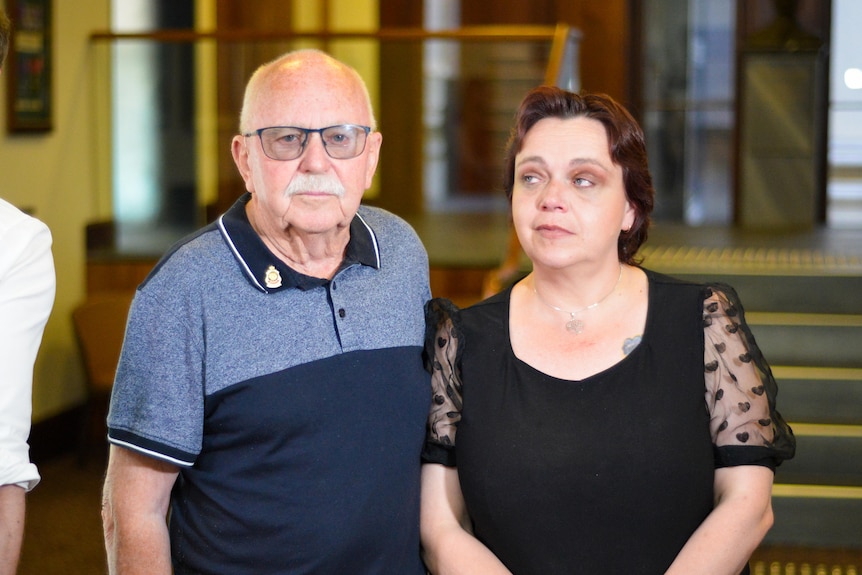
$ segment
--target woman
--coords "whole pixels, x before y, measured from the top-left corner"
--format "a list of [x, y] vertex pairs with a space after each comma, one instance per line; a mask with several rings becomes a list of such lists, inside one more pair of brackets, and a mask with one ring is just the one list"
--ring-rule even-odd
[[795, 452], [792, 432], [774, 408], [776, 384], [747, 326], [737, 296], [729, 286], [688, 284], [638, 267], [634, 256], [646, 237], [654, 196], [641, 128], [625, 110], [606, 95], [579, 96], [550, 86], [530, 91], [520, 106], [508, 151], [505, 176], [515, 230], [533, 271], [512, 287], [461, 312], [445, 300], [433, 300], [428, 307], [427, 359], [435, 389], [423, 470], [422, 531], [426, 561], [432, 573], [593, 574], [748, 573], [747, 560], [772, 524], [771, 489], [775, 467]]

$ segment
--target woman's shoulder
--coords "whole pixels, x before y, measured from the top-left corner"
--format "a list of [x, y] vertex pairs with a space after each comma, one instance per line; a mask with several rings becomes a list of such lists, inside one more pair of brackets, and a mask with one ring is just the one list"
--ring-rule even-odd
[[646, 275], [651, 285], [664, 286], [691, 287], [703, 287], [703, 283], [693, 281], [659, 272], [646, 268], [640, 268]]
[[511, 288], [475, 303], [461, 307], [447, 298], [437, 297], [431, 299], [425, 304], [426, 327], [429, 336], [442, 328], [452, 329], [460, 336], [467, 334], [474, 334], [471, 340], [493, 334], [503, 334], [507, 333], [509, 295]]
[[477, 302], [459, 305], [448, 298], [442, 297], [435, 297], [428, 301], [426, 305], [426, 310], [430, 310], [435, 313], [442, 314], [449, 316], [455, 316], [459, 321], [465, 317], [472, 317], [481, 316], [484, 314], [494, 314], [499, 313], [501, 309], [507, 309], [511, 288], [508, 288], [500, 292]]
[[702, 300], [712, 297], [716, 292], [722, 295], [726, 294], [730, 298], [736, 300], [738, 298], [733, 287], [718, 280], [695, 281], [658, 272], [645, 268], [641, 268], [647, 277], [651, 288], [660, 293], [668, 293], [672, 298], [674, 294], [689, 293], [699, 295]]
[[489, 323], [491, 324], [498, 325], [508, 321], [509, 313], [509, 302], [512, 288], [508, 287], [502, 291], [467, 307], [461, 311], [462, 318], [462, 322], [469, 326], [478, 326], [481, 328], [487, 328]]

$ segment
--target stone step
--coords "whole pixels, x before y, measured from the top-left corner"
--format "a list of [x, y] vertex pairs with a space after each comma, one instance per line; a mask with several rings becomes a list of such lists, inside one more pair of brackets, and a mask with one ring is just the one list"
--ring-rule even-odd
[[838, 314], [862, 314], [862, 275], [823, 270], [802, 274], [770, 273], [767, 268], [761, 273], [736, 273], [719, 269], [713, 271], [697, 273], [673, 273], [673, 267], [665, 267], [666, 272], [679, 278], [697, 282], [720, 281], [730, 285], [738, 292], [746, 312], [784, 312]]
[[862, 369], [801, 367], [773, 365], [772, 369], [778, 383], [778, 409], [786, 419], [801, 423], [842, 424], [853, 424], [862, 425]]
[[862, 315], [834, 314], [752, 312], [745, 315], [757, 342], [770, 364], [794, 366], [862, 368]]
[[813, 486], [803, 485], [775, 485], [773, 491], [773, 506], [775, 517], [774, 525], [763, 541], [763, 545], [782, 545], [815, 548], [838, 548], [857, 549], [862, 548], [862, 488]]
[[797, 423], [789, 421], [797, 440], [797, 448], [795, 458], [782, 463], [777, 470], [775, 482], [783, 484], [801, 484], [859, 487], [862, 493], [862, 425], [830, 425]]

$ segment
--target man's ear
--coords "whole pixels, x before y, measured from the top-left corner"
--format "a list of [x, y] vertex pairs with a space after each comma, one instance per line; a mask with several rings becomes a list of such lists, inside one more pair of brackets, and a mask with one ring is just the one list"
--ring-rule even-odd
[[373, 132], [368, 135], [366, 145], [366, 171], [365, 190], [371, 187], [378, 163], [380, 150], [382, 143], [382, 134], [378, 132]]
[[245, 183], [246, 190], [253, 193], [254, 189], [248, 158], [248, 149], [246, 145], [246, 137], [239, 135], [235, 135], [231, 144], [231, 153], [238, 170]]

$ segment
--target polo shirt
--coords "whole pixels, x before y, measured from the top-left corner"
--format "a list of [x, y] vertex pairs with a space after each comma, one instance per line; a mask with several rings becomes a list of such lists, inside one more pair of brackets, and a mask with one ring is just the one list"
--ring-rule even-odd
[[331, 281], [298, 274], [272, 254], [251, 227], [244, 211], [250, 196], [246, 193], [224, 216], [170, 249], [139, 288], [132, 305], [108, 418], [109, 442], [176, 464], [181, 470], [171, 498], [170, 533], [175, 573], [263, 574], [348, 573], [422, 574], [418, 530], [420, 456], [430, 397], [430, 382], [421, 362], [424, 328], [423, 304], [430, 298], [427, 255], [414, 231], [402, 220], [383, 210], [362, 205], [352, 222], [344, 261]]

